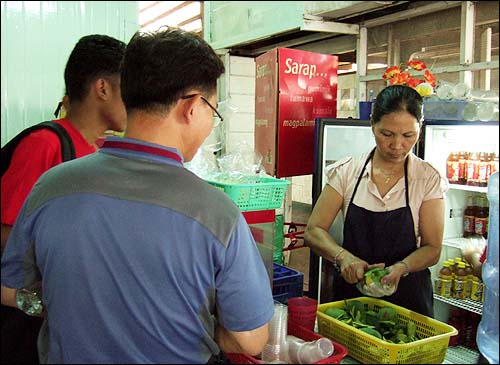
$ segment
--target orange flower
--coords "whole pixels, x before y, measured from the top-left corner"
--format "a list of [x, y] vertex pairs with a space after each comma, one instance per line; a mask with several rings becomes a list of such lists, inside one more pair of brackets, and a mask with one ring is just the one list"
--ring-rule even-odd
[[410, 75], [409, 73], [405, 71], [397, 74], [389, 80], [390, 84], [393, 85], [405, 85]]
[[435, 87], [436, 85], [436, 79], [434, 75], [428, 70], [425, 70], [424, 77], [425, 82], [429, 83], [432, 87]]
[[[411, 60], [406, 63], [406, 69], [404, 70], [398, 66], [393, 66], [386, 68], [382, 78], [389, 81], [389, 85], [404, 85], [413, 88], [423, 96], [431, 96], [436, 83], [436, 77], [428, 70], [426, 65], [423, 61], [415, 60]], [[418, 71], [424, 71], [423, 80], [416, 77], [412, 77], [409, 72], [412, 69]]]
[[415, 70], [420, 71], [426, 69], [426, 64], [422, 61], [416, 60], [412, 60], [407, 62], [407, 66]]
[[414, 88], [425, 81], [422, 80], [413, 78], [414, 77], [409, 77], [407, 81], [406, 80], [406, 85], [410, 87]]
[[401, 73], [402, 71], [403, 70], [399, 67], [397, 66], [394, 66], [387, 68], [383, 76], [384, 79], [390, 79], [394, 77], [396, 75]]

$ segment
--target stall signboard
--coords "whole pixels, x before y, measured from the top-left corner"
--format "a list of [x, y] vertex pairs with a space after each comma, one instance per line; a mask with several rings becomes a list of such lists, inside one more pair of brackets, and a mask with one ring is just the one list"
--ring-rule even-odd
[[275, 48], [256, 58], [255, 129], [255, 148], [263, 157], [262, 164], [265, 168], [267, 173], [278, 178], [312, 174], [314, 169], [314, 128], [315, 118], [336, 117], [337, 95], [337, 78], [338, 60], [337, 56], [284, 48]]

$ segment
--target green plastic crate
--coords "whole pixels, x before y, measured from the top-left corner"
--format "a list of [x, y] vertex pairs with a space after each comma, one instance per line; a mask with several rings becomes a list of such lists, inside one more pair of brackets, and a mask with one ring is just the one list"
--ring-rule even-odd
[[282, 204], [287, 187], [291, 181], [273, 178], [259, 177], [257, 183], [245, 184], [234, 184], [221, 182], [210, 180], [205, 180], [210, 184], [223, 191], [232, 199], [242, 212], [249, 211], [267, 210], [280, 208]]

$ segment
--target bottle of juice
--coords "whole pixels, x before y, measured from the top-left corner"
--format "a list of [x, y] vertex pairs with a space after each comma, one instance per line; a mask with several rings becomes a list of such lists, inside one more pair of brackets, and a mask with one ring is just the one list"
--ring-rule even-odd
[[458, 184], [459, 170], [459, 156], [458, 152], [451, 152], [448, 156], [446, 163], [447, 163], [447, 178], [449, 182], [454, 184]]
[[488, 213], [487, 211], [486, 200], [484, 197], [479, 197], [478, 202], [479, 200], [479, 208], [477, 212], [476, 213], [474, 220], [474, 226], [475, 234], [482, 236], [486, 238], [487, 238]]
[[478, 174], [478, 186], [485, 187], [487, 186], [488, 177], [488, 173], [490, 169], [490, 164], [489, 155], [485, 152], [481, 152], [479, 153]]
[[474, 199], [473, 195], [469, 195], [467, 199], [467, 205], [464, 211], [463, 220], [463, 237], [467, 238], [473, 235], [475, 230], [475, 218], [474, 203]]
[[478, 173], [479, 175], [479, 156], [477, 152], [471, 152], [469, 155], [467, 162], [467, 185], [474, 186], [478, 186], [479, 184]]
[[460, 151], [459, 154], [459, 166], [458, 179], [458, 183], [462, 185], [466, 185], [467, 181], [467, 163], [468, 153], [464, 151]]
[[453, 272], [451, 268], [451, 265], [449, 261], [445, 261], [439, 273], [440, 285], [441, 283], [438, 294], [444, 297], [450, 298], [452, 293], [453, 277]]
[[467, 275], [465, 268], [465, 263], [460, 261], [457, 265], [456, 273], [456, 277], [453, 284], [453, 297], [456, 299], [464, 299], [464, 291]]
[[464, 264], [466, 265], [465, 270], [467, 275], [466, 276], [466, 280], [464, 290], [464, 299], [470, 299], [471, 296], [473, 276], [473, 270], [471, 265], [467, 262]]

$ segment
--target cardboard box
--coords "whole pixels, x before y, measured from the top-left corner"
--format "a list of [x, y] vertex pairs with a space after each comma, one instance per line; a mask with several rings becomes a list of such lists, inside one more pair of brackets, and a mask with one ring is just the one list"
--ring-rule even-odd
[[336, 117], [337, 101], [337, 78], [338, 56], [321, 54], [285, 48], [276, 48], [256, 58], [255, 129], [255, 150], [261, 154], [263, 158], [262, 163], [268, 174], [279, 178], [312, 174], [314, 169], [314, 124], [315, 118]]

